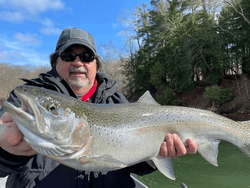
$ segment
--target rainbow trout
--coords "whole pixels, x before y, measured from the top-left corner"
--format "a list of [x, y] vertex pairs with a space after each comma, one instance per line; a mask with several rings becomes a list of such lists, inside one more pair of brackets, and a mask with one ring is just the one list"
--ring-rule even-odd
[[170, 158], [164, 158], [158, 155], [160, 148], [165, 136], [168, 132], [177, 133], [185, 145], [187, 138], [194, 138], [198, 146], [198, 152], [209, 162], [213, 165], [217, 166], [218, 146], [221, 140], [227, 141], [239, 147], [243, 153], [250, 157], [250, 136], [249, 123], [240, 123], [221, 116], [209, 111], [192, 108], [172, 106], [162, 106], [157, 103], [147, 91], [136, 103], [114, 104], [94, 104], [86, 103], [71, 97], [52, 91], [41, 88], [29, 86], [20, 86], [15, 89], [15, 94], [19, 97], [22, 103], [22, 109], [16, 107], [6, 101], [3, 104], [3, 108], [13, 116], [14, 120], [27, 141], [34, 150], [72, 168], [88, 171], [106, 173], [110, 171], [119, 169], [145, 161], [150, 161], [151, 165], [155, 165], [160, 172], [170, 179], [175, 179], [172, 162]]

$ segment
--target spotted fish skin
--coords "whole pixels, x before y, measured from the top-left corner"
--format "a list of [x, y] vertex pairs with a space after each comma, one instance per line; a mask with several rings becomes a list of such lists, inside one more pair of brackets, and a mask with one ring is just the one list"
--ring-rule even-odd
[[2, 103], [5, 110], [11, 114], [19, 128], [24, 133], [24, 138], [31, 146], [36, 151], [64, 164], [73, 168], [82, 170], [106, 173], [110, 171], [119, 169], [145, 161], [154, 166], [166, 176], [171, 179], [175, 179], [173, 171], [173, 165], [171, 159], [159, 156], [159, 150], [167, 132], [177, 133], [185, 145], [188, 138], [194, 138], [198, 146], [198, 152], [210, 163], [217, 166], [218, 146], [221, 139], [230, 142], [238, 147], [250, 158], [250, 135], [249, 131], [250, 123], [248, 122], [239, 123], [209, 111], [193, 108], [173, 106], [162, 106], [157, 103], [147, 91], [136, 103], [114, 104], [90, 104], [59, 93], [41, 88], [30, 86], [18, 86], [15, 90], [15, 92], [22, 102], [22, 109], [19, 109], [7, 102]]

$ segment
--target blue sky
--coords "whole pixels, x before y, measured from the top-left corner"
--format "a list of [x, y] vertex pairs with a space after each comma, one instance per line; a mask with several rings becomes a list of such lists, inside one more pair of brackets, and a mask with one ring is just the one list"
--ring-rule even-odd
[[124, 10], [132, 11], [135, 10], [137, 5], [142, 6], [142, 3], [149, 5], [150, 0], [94, 0], [90, 1], [82, 0], [0, 0], [0, 62], [22, 65], [30, 64], [35, 66], [44, 65], [49, 65], [49, 55], [54, 51], [57, 40], [62, 30], [68, 27], [78, 27], [90, 33], [94, 36], [96, 42], [97, 50], [101, 44], [106, 44], [112, 41], [113, 45], [118, 48], [122, 48], [123, 44], [123, 39], [118, 34], [123, 30], [118, 21], [118, 17], [124, 14]]

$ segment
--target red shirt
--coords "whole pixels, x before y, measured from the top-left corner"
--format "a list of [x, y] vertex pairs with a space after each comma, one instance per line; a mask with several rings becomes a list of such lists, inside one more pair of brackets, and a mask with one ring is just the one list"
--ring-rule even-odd
[[96, 78], [94, 81], [94, 85], [93, 86], [86, 94], [81, 97], [81, 100], [87, 102], [91, 101], [90, 100], [90, 99], [95, 92], [98, 84]]

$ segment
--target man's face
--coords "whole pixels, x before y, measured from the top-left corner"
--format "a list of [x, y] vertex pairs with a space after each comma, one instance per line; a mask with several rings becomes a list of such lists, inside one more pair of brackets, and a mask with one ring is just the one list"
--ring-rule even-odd
[[[93, 86], [97, 70], [96, 61], [94, 58], [93, 62], [82, 62], [79, 57], [78, 55], [75, 60], [71, 62], [65, 61], [62, 60], [60, 56], [59, 56], [56, 63], [56, 69], [60, 77], [67, 81], [72, 88], [74, 92], [74, 93], [83, 95], [84, 94], [88, 92], [92, 87]], [[77, 45], [79, 46], [72, 46], [67, 49], [66, 48], [66, 52], [72, 52], [76, 54], [82, 54], [83, 52], [87, 52], [91, 51], [87, 48], [86, 47]]]

